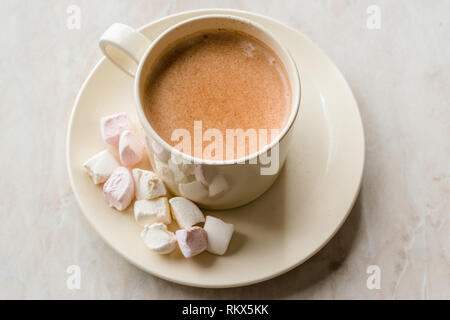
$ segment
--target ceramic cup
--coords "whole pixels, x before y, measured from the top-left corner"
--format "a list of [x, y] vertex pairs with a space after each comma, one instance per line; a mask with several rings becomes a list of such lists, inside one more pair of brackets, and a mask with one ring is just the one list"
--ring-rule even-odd
[[[142, 126], [150, 161], [154, 170], [164, 181], [172, 193], [185, 197], [208, 209], [226, 209], [241, 206], [257, 198], [272, 185], [278, 176], [287, 156], [293, 125], [297, 116], [300, 103], [300, 81], [296, 65], [288, 52], [270, 32], [261, 26], [247, 19], [229, 15], [207, 15], [183, 21], [166, 30], [153, 41], [132, 28], [122, 24], [115, 23], [102, 35], [99, 44], [105, 56], [126, 73], [134, 78], [134, 87], [138, 118]], [[205, 160], [182, 153], [167, 143], [154, 131], [146, 117], [142, 104], [146, 81], [160, 57], [168, 48], [179, 40], [203, 31], [208, 31], [222, 29], [241, 32], [259, 40], [273, 50], [285, 67], [291, 90], [291, 113], [285, 126], [280, 132], [277, 138], [261, 150], [246, 157], [234, 160]]]

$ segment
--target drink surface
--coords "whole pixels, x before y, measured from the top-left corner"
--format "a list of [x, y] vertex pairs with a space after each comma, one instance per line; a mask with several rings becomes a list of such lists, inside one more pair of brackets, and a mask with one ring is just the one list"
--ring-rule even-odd
[[[180, 141], [172, 141], [173, 133], [180, 129], [186, 129], [194, 140], [194, 121], [201, 121], [201, 129], [203, 134], [209, 129], [218, 129], [223, 137], [222, 152], [216, 150], [211, 153], [202, 153], [201, 157], [219, 160], [236, 158], [225, 151], [226, 143], [226, 129], [240, 129], [252, 134], [251, 128], [257, 133], [262, 129], [283, 129], [290, 114], [291, 93], [285, 70], [278, 57], [268, 48], [257, 40], [242, 34], [226, 31], [212, 31], [191, 37], [179, 42], [162, 56], [153, 72], [147, 80], [144, 101], [145, 113], [151, 125], [160, 137], [173, 146], [179, 145]], [[267, 140], [258, 139], [258, 151], [277, 136], [273, 133]], [[244, 151], [246, 155], [254, 152], [247, 136]], [[216, 137], [202, 143], [203, 149], [217, 139]], [[186, 153], [197, 156], [194, 152], [194, 141], [191, 150], [181, 150]], [[237, 142], [237, 138], [234, 149], [237, 153]]]

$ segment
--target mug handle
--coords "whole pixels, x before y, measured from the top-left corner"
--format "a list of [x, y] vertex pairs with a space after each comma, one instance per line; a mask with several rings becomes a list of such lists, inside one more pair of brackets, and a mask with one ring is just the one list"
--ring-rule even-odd
[[104, 32], [99, 41], [99, 45], [104, 55], [119, 68], [130, 76], [135, 77], [138, 66], [147, 48], [151, 45], [151, 41], [141, 33], [126, 25], [118, 23], [114, 23]]

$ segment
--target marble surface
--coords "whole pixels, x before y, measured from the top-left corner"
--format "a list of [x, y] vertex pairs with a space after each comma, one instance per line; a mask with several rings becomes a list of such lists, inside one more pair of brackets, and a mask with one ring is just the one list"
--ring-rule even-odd
[[[0, 144], [3, 148], [0, 163], [4, 175], [0, 182], [0, 211], [2, 219], [0, 226], [0, 298], [129, 299], [139, 298], [242, 299], [409, 299], [450, 299], [450, 107], [450, 32], [450, 1], [260, 1], [99, 1], [29, 1], [1, 0], [0, 5], [0, 24], [2, 31], [0, 71]], [[302, 266], [273, 280], [247, 287], [231, 289], [201, 289], [176, 285], [144, 273], [128, 263], [104, 243], [82, 215], [70, 187], [65, 160], [65, 137], [72, 105], [82, 83], [101, 56], [96, 40], [112, 22], [120, 21], [135, 27], [176, 12], [206, 7], [227, 7], [257, 12], [275, 18], [303, 32], [319, 45], [340, 68], [353, 90], [360, 107], [366, 134], [366, 164], [361, 192], [353, 210], [343, 227], [327, 246]], [[381, 289], [369, 290], [366, 285], [368, 265], [377, 265], [381, 271]], [[72, 264], [81, 268], [81, 289], [68, 290], [66, 270]], [[381, 12], [380, 29], [368, 29], [366, 8], [376, 4]], [[67, 29], [68, 9], [71, 5], [79, 6], [81, 15], [80, 29]]]

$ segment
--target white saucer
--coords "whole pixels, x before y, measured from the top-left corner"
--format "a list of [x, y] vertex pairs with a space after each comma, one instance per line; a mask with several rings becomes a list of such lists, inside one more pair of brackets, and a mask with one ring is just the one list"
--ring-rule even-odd
[[271, 30], [287, 47], [297, 64], [301, 75], [302, 87], [302, 101], [295, 129], [293, 143], [284, 169], [272, 188], [258, 199], [246, 206], [231, 210], [210, 213], [234, 224], [236, 230], [226, 256], [215, 256], [206, 252], [191, 259], [184, 259], [178, 251], [166, 256], [156, 254], [146, 249], [139, 236], [141, 229], [134, 221], [132, 209], [122, 213], [112, 210], [105, 202], [100, 187], [93, 184], [81, 165], [95, 153], [107, 148], [100, 135], [99, 120], [101, 116], [124, 111], [137, 123], [133, 93], [133, 80], [103, 58], [88, 77], [78, 95], [71, 118], [67, 136], [67, 163], [72, 187], [82, 210], [95, 229], [111, 247], [136, 266], [158, 277], [182, 284], [201, 287], [230, 287], [248, 285], [273, 278], [301, 264], [323, 247], [332, 237], [344, 222], [353, 205], [359, 190], [364, 164], [364, 134], [357, 104], [349, 87], [338, 69], [318, 47], [302, 34], [272, 19], [251, 13], [232, 10], [202, 10], [186, 12], [170, 16], [143, 27], [141, 31], [151, 39], [175, 23], [194, 16], [213, 13], [235, 14], [256, 21]]

